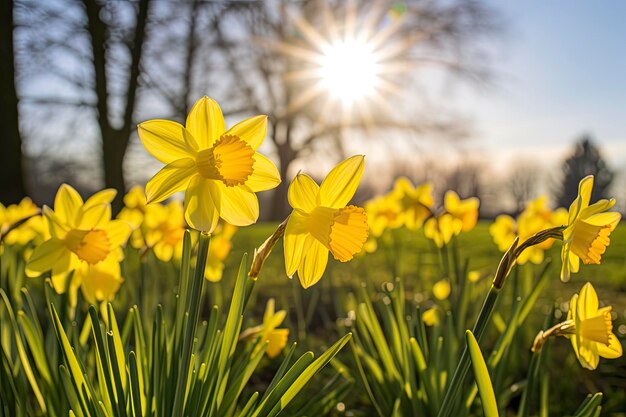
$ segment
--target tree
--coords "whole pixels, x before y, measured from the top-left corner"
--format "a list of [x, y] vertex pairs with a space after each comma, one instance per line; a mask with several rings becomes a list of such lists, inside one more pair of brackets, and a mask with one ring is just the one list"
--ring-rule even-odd
[[518, 160], [513, 165], [505, 182], [503, 191], [509, 195], [513, 200], [515, 204], [515, 213], [518, 214], [524, 210], [528, 202], [537, 195], [539, 180], [541, 176], [541, 171], [539, 166], [531, 160]]
[[[67, 155], [71, 142], [86, 143], [91, 135], [98, 137], [104, 185], [118, 190], [118, 194], [113, 203], [114, 210], [121, 208], [125, 185], [123, 165], [125, 155], [135, 124], [134, 116], [140, 84], [141, 65], [151, 0], [108, 2], [97, 0], [66, 0], [58, 2], [31, 2], [24, 0], [21, 4], [21, 18], [24, 31], [20, 39], [21, 50], [17, 51], [23, 62], [20, 76], [25, 92], [22, 98], [30, 112], [45, 110], [49, 112], [47, 120], [37, 123], [48, 128], [36, 133], [41, 137], [50, 141], [50, 125], [63, 118], [73, 121], [81, 120], [80, 128], [67, 132], [73, 140], [64, 137], [62, 144]], [[47, 89], [33, 91], [29, 86], [38, 82], [46, 85]], [[95, 118], [96, 130], [92, 130], [92, 124], [84, 122]]]
[[0, 67], [0, 135], [3, 139], [0, 155], [0, 200], [3, 204], [14, 203], [18, 201], [26, 195], [22, 165], [23, 160], [22, 149], [22, 141], [19, 128], [18, 109], [18, 100], [15, 83], [15, 68], [14, 39], [13, 35], [14, 27], [13, 0], [6, 0], [1, 2], [0, 9], [0, 54], [6, 61]]
[[[279, 170], [283, 181], [273, 195], [271, 218], [281, 219], [289, 212], [285, 203], [291, 165], [298, 159], [326, 151], [331, 159], [339, 160], [345, 152], [346, 137], [379, 138], [391, 145], [397, 137], [422, 138], [426, 132], [451, 132], [455, 135], [460, 131], [457, 120], [447, 120], [435, 111], [427, 111], [423, 105], [401, 106], [391, 92], [373, 98], [369, 104], [354, 103], [351, 108], [343, 108], [339, 100], [333, 101], [313, 88], [307, 76], [320, 70], [312, 61], [325, 44], [344, 37], [359, 37], [358, 28], [370, 29], [372, 38], [382, 41], [378, 46], [385, 65], [391, 69], [382, 82], [390, 90], [414, 91], [413, 97], [419, 97], [418, 68], [438, 66], [443, 72], [466, 75], [473, 79], [484, 79], [488, 72], [482, 54], [477, 50], [478, 40], [496, 30], [491, 10], [479, 1], [456, 0], [451, 2], [407, 1], [403, 10], [397, 11], [395, 1], [384, 1], [372, 3], [338, 2], [329, 7], [328, 2], [306, 1], [297, 4], [284, 2], [254, 2], [250, 5], [235, 4], [225, 9], [221, 17], [214, 20], [215, 46], [227, 62], [231, 77], [225, 79], [231, 91], [229, 97], [242, 111], [270, 114], [268, 136], [279, 162]], [[397, 21], [388, 17], [392, 11], [403, 14]], [[360, 112], [360, 118], [348, 116]]]
[[578, 192], [578, 185], [581, 179], [588, 175], [594, 175], [594, 186], [591, 200], [594, 201], [609, 197], [609, 190], [614, 178], [614, 173], [608, 166], [602, 157], [600, 151], [589, 134], [585, 134], [576, 142], [573, 154], [564, 161], [562, 169], [563, 175], [560, 188], [557, 192], [559, 206], [568, 207], [576, 199]]

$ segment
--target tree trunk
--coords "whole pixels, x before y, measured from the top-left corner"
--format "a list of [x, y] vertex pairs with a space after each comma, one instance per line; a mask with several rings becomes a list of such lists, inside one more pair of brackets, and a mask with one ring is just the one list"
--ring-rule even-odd
[[22, 165], [22, 143], [19, 130], [18, 101], [15, 85], [15, 63], [13, 41], [13, 31], [14, 27], [13, 16], [13, 0], [5, 0], [0, 2], [0, 55], [6, 60], [4, 64], [0, 66], [0, 121], [0, 137], [2, 137], [2, 150], [0, 154], [0, 200], [3, 204], [16, 203], [26, 195]]
[[123, 165], [124, 158], [133, 128], [133, 116], [140, 73], [140, 63], [145, 37], [145, 30], [147, 21], [149, 0], [140, 0], [133, 42], [130, 49], [131, 59], [122, 126], [118, 130], [112, 126], [109, 119], [108, 82], [106, 69], [108, 28], [106, 22], [102, 21], [102, 5], [95, 0], [84, 0], [85, 8], [88, 19], [88, 29], [90, 34], [93, 57], [93, 66], [97, 101], [98, 123], [100, 128], [102, 140], [102, 153], [105, 187], [117, 189], [118, 193], [111, 205], [115, 214], [123, 207], [123, 197], [126, 190]]

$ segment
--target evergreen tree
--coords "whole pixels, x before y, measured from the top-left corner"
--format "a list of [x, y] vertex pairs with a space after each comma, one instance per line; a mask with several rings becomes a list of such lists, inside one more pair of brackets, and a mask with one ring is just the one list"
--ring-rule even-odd
[[609, 188], [614, 178], [614, 172], [610, 169], [601, 155], [599, 149], [594, 142], [591, 135], [584, 135], [576, 142], [573, 154], [564, 161], [563, 166], [563, 175], [560, 189], [557, 193], [559, 206], [568, 208], [577, 196], [579, 181], [587, 175], [594, 175], [595, 178], [592, 197], [591, 201], [609, 197]]

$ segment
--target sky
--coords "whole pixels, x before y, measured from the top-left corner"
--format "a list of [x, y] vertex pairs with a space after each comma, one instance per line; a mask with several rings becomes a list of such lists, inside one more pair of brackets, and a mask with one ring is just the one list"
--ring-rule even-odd
[[626, 33], [626, 2], [617, 0], [597, 2], [576, 0], [524, 1], [507, 0], [503, 1], [489, 0], [501, 14], [505, 28], [503, 38], [493, 44], [498, 51], [495, 63], [496, 75], [493, 88], [468, 90], [457, 97], [458, 106], [474, 121], [477, 139], [476, 145], [501, 161], [508, 161], [518, 157], [533, 158], [548, 163], [556, 158], [560, 160], [567, 155], [575, 138], [586, 132], [592, 134], [601, 146], [604, 155], [615, 170], [626, 170]]

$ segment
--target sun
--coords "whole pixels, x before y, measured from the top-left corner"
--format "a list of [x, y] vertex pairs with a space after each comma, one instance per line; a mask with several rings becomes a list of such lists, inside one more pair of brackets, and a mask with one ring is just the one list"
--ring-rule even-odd
[[371, 96], [379, 84], [379, 65], [376, 58], [376, 54], [368, 43], [353, 39], [343, 41], [330, 44], [323, 50], [320, 69], [321, 82], [326, 90], [332, 95], [345, 103], [351, 103], [357, 100]]
[[293, 92], [285, 112], [294, 113], [305, 108], [318, 110], [318, 120], [325, 123], [339, 119], [342, 125], [348, 125], [359, 119], [370, 125], [384, 114], [391, 115], [396, 111], [388, 103], [390, 97], [402, 92], [402, 80], [412, 68], [405, 55], [414, 43], [405, 36], [401, 36], [405, 16], [394, 9], [385, 9], [380, 2], [369, 7], [346, 7], [345, 13], [332, 13], [325, 2], [321, 2], [322, 10], [307, 17], [294, 11], [287, 10], [287, 22], [292, 25], [291, 36], [270, 45], [275, 51], [289, 59], [288, 69], [284, 74], [284, 79]]

